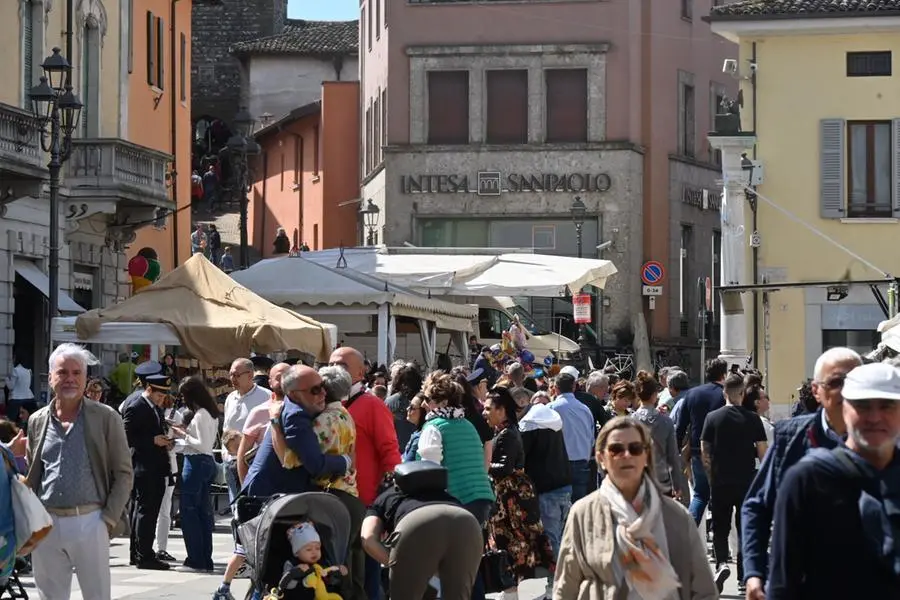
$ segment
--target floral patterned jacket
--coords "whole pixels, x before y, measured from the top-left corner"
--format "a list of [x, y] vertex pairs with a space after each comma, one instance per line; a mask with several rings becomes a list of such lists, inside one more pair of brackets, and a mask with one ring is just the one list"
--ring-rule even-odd
[[[357, 473], [355, 461], [356, 441], [356, 434], [355, 425], [352, 417], [341, 402], [333, 402], [328, 404], [323, 412], [314, 419], [313, 427], [323, 453], [328, 455], [349, 456], [352, 460], [351, 466], [343, 477], [333, 478], [325, 477], [315, 480], [316, 484], [324, 489], [332, 488], [337, 489], [358, 497], [357, 478]], [[288, 449], [284, 458], [284, 467], [289, 469], [300, 467], [302, 463], [294, 452]]]

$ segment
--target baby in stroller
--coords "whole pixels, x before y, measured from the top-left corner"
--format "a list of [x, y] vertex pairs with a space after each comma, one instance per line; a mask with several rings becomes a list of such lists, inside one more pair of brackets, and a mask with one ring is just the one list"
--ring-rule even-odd
[[[289, 528], [287, 534], [291, 549], [294, 558], [285, 562], [284, 567], [283, 580], [285, 590], [296, 590], [300, 587], [310, 591], [303, 595], [311, 600], [342, 600], [340, 595], [329, 591], [329, 588], [336, 587], [333, 575], [338, 573], [345, 577], [348, 573], [346, 566], [336, 566], [322, 567], [319, 563], [322, 558], [321, 539], [314, 525], [309, 522], [301, 522]], [[298, 597], [296, 594], [285, 594]]]

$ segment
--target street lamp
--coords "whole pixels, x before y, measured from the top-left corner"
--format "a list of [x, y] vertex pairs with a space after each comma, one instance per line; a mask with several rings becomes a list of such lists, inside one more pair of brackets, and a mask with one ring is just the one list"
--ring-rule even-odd
[[[576, 196], [570, 208], [570, 212], [576, 231], [576, 236], [577, 256], [579, 259], [583, 257], [583, 227], [587, 211], [587, 208], [580, 196]], [[579, 335], [577, 341], [578, 345], [583, 347], [585, 340], [585, 324], [579, 324]], [[591, 305], [593, 308], [593, 301]]]
[[242, 107], [235, 116], [232, 123], [233, 133], [226, 142], [226, 146], [233, 159], [231, 163], [236, 172], [234, 175], [236, 183], [234, 190], [238, 197], [240, 212], [239, 228], [240, 232], [240, 251], [239, 260], [241, 268], [249, 268], [248, 229], [247, 217], [248, 208], [249, 176], [248, 157], [258, 155], [261, 151], [259, 145], [252, 137], [255, 121], [247, 109]]
[[67, 59], [60, 54], [60, 48], [55, 47], [41, 65], [44, 75], [40, 77], [39, 84], [31, 89], [29, 94], [35, 125], [39, 132], [41, 148], [51, 156], [48, 164], [49, 176], [50, 213], [49, 226], [49, 289], [48, 332], [52, 332], [52, 319], [58, 314], [59, 298], [59, 252], [60, 248], [59, 201], [60, 175], [63, 163], [69, 158], [72, 148], [72, 137], [80, 119], [82, 104], [74, 93], [70, 83], [71, 67]]
[[379, 220], [380, 208], [374, 203], [372, 199], [368, 199], [364, 207], [361, 208], [359, 212], [363, 216], [364, 222], [367, 232], [367, 245], [371, 246], [375, 244], [375, 235]]

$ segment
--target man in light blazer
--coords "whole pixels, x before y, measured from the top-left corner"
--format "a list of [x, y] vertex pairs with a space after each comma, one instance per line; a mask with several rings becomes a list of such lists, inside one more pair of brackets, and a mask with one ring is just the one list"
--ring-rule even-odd
[[26, 482], [36, 493], [53, 519], [53, 529], [33, 553], [33, 568], [36, 586], [41, 598], [54, 599], [70, 597], [73, 570], [78, 578], [83, 598], [93, 600], [109, 600], [111, 596], [109, 553], [110, 538], [122, 531], [125, 508], [131, 492], [133, 477], [131, 459], [122, 420], [115, 410], [103, 404], [84, 401], [88, 366], [98, 360], [83, 346], [66, 343], [57, 347], [49, 357], [49, 382], [54, 398], [49, 404], [32, 415], [29, 419], [27, 453], [29, 468]]

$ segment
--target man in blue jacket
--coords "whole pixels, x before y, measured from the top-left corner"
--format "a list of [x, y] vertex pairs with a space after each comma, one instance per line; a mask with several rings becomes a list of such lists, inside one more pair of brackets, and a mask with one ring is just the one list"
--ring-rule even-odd
[[842, 388], [848, 372], [863, 363], [858, 353], [849, 348], [837, 347], [824, 352], [815, 363], [812, 390], [821, 408], [815, 413], [777, 422], [775, 426], [774, 440], [749, 490], [741, 511], [742, 537], [742, 549], [747, 600], [765, 600], [765, 585], [768, 563], [768, 549], [777, 490], [787, 470], [798, 462], [813, 448], [832, 449], [842, 443], [846, 432], [842, 410]]
[[679, 448], [683, 448], [688, 427], [690, 427], [690, 443], [691, 467], [693, 478], [693, 495], [690, 503], [689, 510], [699, 526], [708, 505], [710, 497], [710, 485], [702, 463], [701, 444], [701, 435], [706, 417], [712, 411], [725, 406], [723, 383], [728, 373], [728, 362], [717, 358], [709, 361], [706, 368], [706, 378], [708, 383], [693, 388], [687, 392], [681, 406], [676, 427], [676, 433]]

